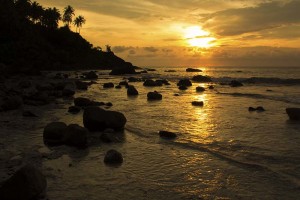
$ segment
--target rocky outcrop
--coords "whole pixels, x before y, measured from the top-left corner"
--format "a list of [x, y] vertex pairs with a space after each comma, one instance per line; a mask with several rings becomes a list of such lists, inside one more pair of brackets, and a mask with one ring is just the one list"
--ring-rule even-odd
[[290, 120], [300, 120], [300, 108], [286, 108], [286, 112], [288, 115]]
[[197, 75], [195, 76], [193, 76], [192, 80], [196, 82], [200, 82], [203, 83], [208, 82], [212, 82], [211, 78], [209, 76]]
[[126, 117], [122, 113], [115, 111], [107, 111], [98, 107], [92, 106], [90, 106], [85, 108], [83, 116], [83, 121], [84, 127], [85, 127], [90, 131], [102, 131], [108, 128], [114, 129], [115, 130], [119, 130], [123, 129], [126, 123]]
[[147, 95], [147, 99], [150, 100], [162, 100], [162, 95], [156, 91], [152, 92], [149, 92]]
[[104, 158], [104, 162], [107, 164], [119, 164], [123, 163], [123, 157], [121, 153], [113, 149], [111, 150], [109, 150], [106, 154]]
[[139, 94], [137, 90], [133, 85], [129, 85], [127, 89], [127, 95], [130, 96], [135, 96]]
[[47, 181], [43, 174], [35, 167], [31, 165], [25, 165], [14, 174], [14, 175], [4, 182], [0, 188], [0, 199], [3, 200], [28, 200], [39, 199], [39, 198], [44, 196], [46, 189], [47, 185]]

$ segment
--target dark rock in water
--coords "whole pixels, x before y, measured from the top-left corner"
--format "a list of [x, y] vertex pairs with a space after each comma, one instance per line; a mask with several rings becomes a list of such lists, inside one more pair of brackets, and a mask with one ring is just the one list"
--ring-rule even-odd
[[132, 74], [136, 74], [136, 72], [134, 68], [131, 63], [125, 62], [124, 62], [123, 66], [118, 67], [113, 69], [112, 70], [109, 74], [110, 75], [117, 75]]
[[133, 77], [129, 77], [128, 80], [128, 82], [140, 82], [141, 80], [137, 78]]
[[129, 85], [127, 89], [127, 95], [130, 96], [134, 96], [139, 94], [137, 90], [133, 85]]
[[115, 130], [119, 130], [123, 129], [127, 121], [125, 117], [122, 113], [114, 111], [107, 111], [98, 107], [92, 106], [85, 108], [83, 116], [83, 121], [84, 127], [85, 127], [90, 131], [102, 131], [106, 129], [106, 128], [110, 128]]
[[179, 94], [175, 93], [174, 96], [181, 96]]
[[162, 95], [156, 91], [152, 92], [149, 92], [147, 95], [147, 99], [150, 100], [162, 100]]
[[106, 102], [108, 103], [105, 103], [105, 105], [110, 107], [114, 105], [110, 102]]
[[107, 83], [105, 83], [103, 84], [103, 88], [113, 88], [114, 86], [115, 85], [111, 82]]
[[67, 127], [66, 132], [64, 138], [64, 143], [68, 145], [73, 146], [80, 148], [83, 148], [87, 146], [87, 139], [89, 131], [87, 129], [76, 124], [71, 124]]
[[121, 89], [122, 88], [121, 85], [118, 85], [114, 87], [117, 89]]
[[11, 96], [4, 98], [4, 102], [3, 100], [2, 106], [1, 104], [0, 106], [3, 111], [6, 111], [18, 109], [21, 107], [22, 107], [23, 103], [23, 99], [19, 96]]
[[145, 70], [143, 70], [138, 73], [149, 73]]
[[79, 90], [87, 90], [89, 85], [90, 84], [82, 81], [77, 80], [75, 83], [76, 84], [76, 88]]
[[36, 115], [30, 111], [26, 110], [28, 111], [23, 111], [22, 116], [27, 117], [37, 117], [37, 115]]
[[81, 97], [77, 97], [79, 98], [75, 98], [74, 101], [74, 105], [80, 107], [84, 107], [91, 106], [93, 103], [93, 101], [92, 101], [87, 98]]
[[171, 84], [167, 81], [169, 80], [163, 79], [159, 79], [154, 82], [156, 82], [158, 86], [166, 85], [170, 85]]
[[98, 77], [99, 76], [95, 73], [97, 72], [91, 71], [89, 72], [85, 75], [86, 80], [87, 79], [97, 79]]
[[194, 106], [203, 106], [204, 105], [203, 101], [193, 101], [192, 104]]
[[156, 86], [162, 86], [163, 84], [163, 80], [155, 80]]
[[112, 149], [113, 150], [109, 150], [106, 154], [104, 160], [105, 163], [108, 164], [119, 164], [123, 163], [123, 157], [121, 153], [117, 151]]
[[288, 115], [291, 121], [292, 120], [300, 120], [300, 108], [286, 108], [286, 112]]
[[214, 89], [214, 87], [215, 86], [211, 85], [210, 84], [209, 89]]
[[14, 174], [14, 175], [4, 182], [0, 188], [0, 199], [3, 200], [28, 200], [39, 199], [45, 195], [45, 193], [47, 185], [47, 181], [46, 179], [40, 171], [35, 167], [31, 165], [25, 165]]
[[53, 122], [49, 124], [44, 128], [43, 137], [44, 143], [50, 145], [60, 145], [64, 143], [65, 134], [67, 129], [67, 125], [65, 123], [61, 122]]
[[148, 71], [156, 71], [156, 69], [145, 69]]
[[76, 114], [80, 112], [81, 108], [82, 107], [76, 106], [71, 106], [68, 108], [68, 112], [74, 114]]
[[108, 133], [102, 133], [100, 137], [100, 140], [105, 143], [109, 143], [113, 142], [111, 138], [109, 137]]
[[256, 111], [256, 108], [252, 107], [250, 107], [249, 106], [248, 111], [253, 112], [251, 111]]
[[209, 76], [195, 75], [197, 76], [193, 76], [192, 80], [196, 82], [212, 82], [211, 78]]
[[244, 85], [240, 82], [235, 80], [232, 80], [229, 85], [232, 87], [240, 87]]
[[171, 72], [172, 73], [177, 71], [175, 70], [166, 70], [163, 72]]
[[187, 67], [186, 72], [202, 72], [202, 70], [193, 68], [188, 68]]
[[159, 133], [160, 137], [165, 138], [172, 139], [177, 137], [176, 133], [171, 132], [167, 131], [159, 131]]
[[258, 106], [256, 109], [256, 111], [262, 112], [266, 110], [261, 106]]
[[[121, 86], [128, 86], [128, 82], [126, 81], [122, 81], [118, 84]], [[129, 77], [132, 78], [134, 77]], [[130, 81], [133, 82], [135, 81]]]
[[188, 79], [183, 79], [179, 80], [179, 82], [177, 84], [177, 86], [184, 86], [189, 87], [187, 86], [192, 86], [192, 82]]
[[269, 92], [273, 92], [273, 90], [268, 89], [265, 91]]
[[68, 97], [73, 96], [75, 94], [76, 88], [75, 84], [73, 83], [67, 83], [64, 88], [62, 92], [62, 95]]
[[187, 86], [181, 85], [177, 88], [180, 90], [187, 90], [188, 89]]
[[200, 86], [196, 87], [196, 89], [197, 92], [202, 92], [206, 90], [204, 89], [206, 88]]
[[151, 87], [158, 86], [156, 82], [155, 81], [151, 79], [147, 79], [143, 84], [145, 86]]

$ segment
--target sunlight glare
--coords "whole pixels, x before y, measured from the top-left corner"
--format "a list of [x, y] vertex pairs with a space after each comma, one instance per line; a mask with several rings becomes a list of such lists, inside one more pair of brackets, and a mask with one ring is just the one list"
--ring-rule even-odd
[[184, 37], [189, 45], [193, 47], [208, 48], [214, 46], [214, 44], [213, 42], [217, 39], [215, 38], [210, 36], [210, 32], [204, 30], [199, 26], [190, 26], [184, 30]]

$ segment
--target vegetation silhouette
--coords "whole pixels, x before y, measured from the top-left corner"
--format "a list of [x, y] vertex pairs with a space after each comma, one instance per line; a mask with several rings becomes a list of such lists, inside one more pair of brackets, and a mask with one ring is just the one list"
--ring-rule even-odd
[[[102, 51], [102, 47], [94, 47], [78, 33], [73, 32], [70, 28], [73, 16], [75, 16], [74, 9], [70, 6], [66, 6], [62, 17], [58, 8], [45, 8], [37, 2], [28, 0], [1, 0], [0, 13], [0, 22], [1, 26], [0, 33], [0, 73], [5, 74], [17, 73], [36, 74], [43, 70], [64, 70], [87, 69], [101, 69], [130, 68], [131, 72], [134, 67], [131, 63], [126, 62], [122, 59], [117, 57], [111, 50], [109, 45], [108, 52]], [[86, 21], [83, 16], [79, 15], [73, 23], [79, 30]], [[66, 26], [59, 27], [60, 19], [64, 22]]]

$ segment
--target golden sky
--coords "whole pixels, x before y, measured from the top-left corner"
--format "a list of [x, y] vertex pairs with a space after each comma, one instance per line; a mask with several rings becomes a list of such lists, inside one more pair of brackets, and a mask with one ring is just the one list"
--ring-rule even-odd
[[271, 66], [300, 66], [300, 0], [36, 0], [45, 7], [56, 7], [62, 11], [66, 5], [71, 5], [75, 10], [75, 15], [84, 15], [86, 23], [81, 30], [81, 35], [95, 46], [101, 46], [104, 50], [106, 44], [111, 45], [115, 54], [132, 63], [139, 66]]

